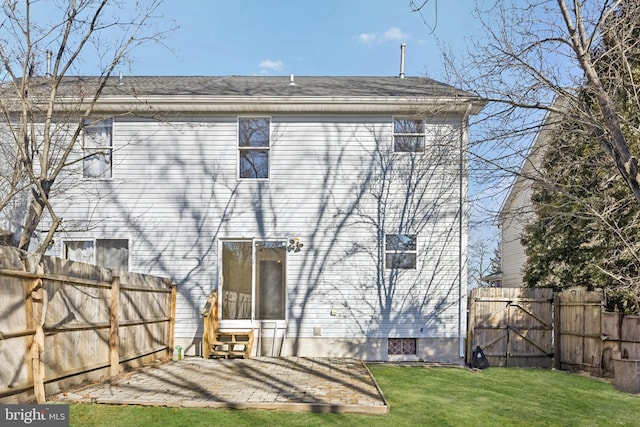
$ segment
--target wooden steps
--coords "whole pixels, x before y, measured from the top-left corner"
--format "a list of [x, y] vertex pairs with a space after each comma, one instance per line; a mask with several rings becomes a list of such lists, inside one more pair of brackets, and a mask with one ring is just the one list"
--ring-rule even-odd
[[218, 357], [222, 357], [226, 358], [237, 357], [249, 358], [252, 352], [254, 337], [254, 330], [250, 329], [243, 331], [220, 331], [218, 323], [217, 296], [217, 290], [212, 290], [202, 313], [204, 320], [203, 349], [203, 358]]
[[222, 357], [226, 358], [237, 357], [249, 358], [253, 347], [254, 333], [253, 329], [245, 332], [218, 332], [215, 340], [208, 343], [209, 348], [208, 357]]

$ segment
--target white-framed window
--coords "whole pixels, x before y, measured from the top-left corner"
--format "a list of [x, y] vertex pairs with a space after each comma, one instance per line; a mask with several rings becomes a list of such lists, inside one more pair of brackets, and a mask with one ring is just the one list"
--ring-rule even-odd
[[412, 118], [404, 118], [396, 117], [394, 120], [394, 131], [393, 135], [395, 152], [423, 152], [425, 148], [425, 121]]
[[417, 265], [417, 236], [414, 234], [385, 234], [385, 269], [416, 269]]
[[270, 118], [266, 117], [238, 117], [238, 139], [239, 161], [239, 179], [269, 179], [270, 147]]
[[69, 240], [63, 242], [63, 258], [85, 263], [118, 270], [128, 271], [129, 259], [128, 239], [87, 239], [85, 240]]
[[86, 120], [83, 130], [83, 178], [112, 178], [112, 161], [113, 153], [112, 138], [113, 120]]

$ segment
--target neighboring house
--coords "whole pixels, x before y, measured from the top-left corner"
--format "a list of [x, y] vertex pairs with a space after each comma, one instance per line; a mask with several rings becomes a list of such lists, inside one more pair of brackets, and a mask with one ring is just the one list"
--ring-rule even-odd
[[[203, 323], [200, 313], [212, 288], [219, 290], [220, 329], [255, 328], [265, 341], [276, 335], [278, 344], [254, 351], [285, 355], [359, 357], [371, 360], [412, 359], [458, 361], [463, 354], [466, 330], [467, 172], [466, 158], [468, 115], [478, 113], [484, 104], [477, 96], [425, 78], [361, 77], [125, 77], [107, 85], [84, 131], [83, 146], [78, 148], [66, 179], [60, 181], [54, 201], [56, 211], [64, 221], [49, 253], [116, 268], [171, 277], [179, 287], [175, 340], [191, 354], [200, 354]], [[66, 82], [77, 89], [92, 78], [79, 78]]]
[[547, 114], [536, 137], [531, 146], [524, 161], [515, 177], [498, 215], [498, 225], [500, 229], [502, 271], [499, 278], [501, 287], [511, 288], [524, 286], [524, 270], [527, 260], [525, 249], [521, 241], [525, 227], [535, 218], [535, 214], [531, 199], [533, 192], [533, 183], [542, 177], [540, 168], [544, 155], [545, 142], [556, 124], [550, 119], [555, 115]]

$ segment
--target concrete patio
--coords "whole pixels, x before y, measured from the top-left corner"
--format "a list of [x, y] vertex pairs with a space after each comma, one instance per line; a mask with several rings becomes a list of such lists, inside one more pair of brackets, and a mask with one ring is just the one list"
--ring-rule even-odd
[[272, 358], [260, 357], [248, 359], [206, 359], [193, 357], [125, 373], [113, 380], [81, 387], [59, 395], [51, 396], [49, 400], [83, 403], [140, 405], [150, 406], [252, 409], [346, 413], [388, 414], [388, 404], [364, 362], [354, 359], [332, 358]]

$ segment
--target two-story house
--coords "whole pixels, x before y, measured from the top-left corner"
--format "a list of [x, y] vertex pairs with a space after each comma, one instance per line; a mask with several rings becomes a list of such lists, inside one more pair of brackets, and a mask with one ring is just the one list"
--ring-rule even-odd
[[[201, 353], [202, 319], [200, 312], [212, 288], [219, 291], [220, 329], [254, 328], [278, 342], [276, 354], [306, 356], [351, 356], [374, 360], [409, 359], [459, 361], [463, 353], [466, 329], [467, 187], [467, 119], [485, 104], [476, 96], [427, 78], [371, 77], [124, 77], [107, 84], [84, 131], [82, 146], [76, 149], [64, 180], [59, 181], [53, 203], [63, 221], [49, 253], [100, 265], [171, 277], [178, 285], [175, 339], [190, 354]], [[90, 76], [65, 82], [76, 89], [91, 81]], [[254, 353], [265, 354], [257, 345]]]

